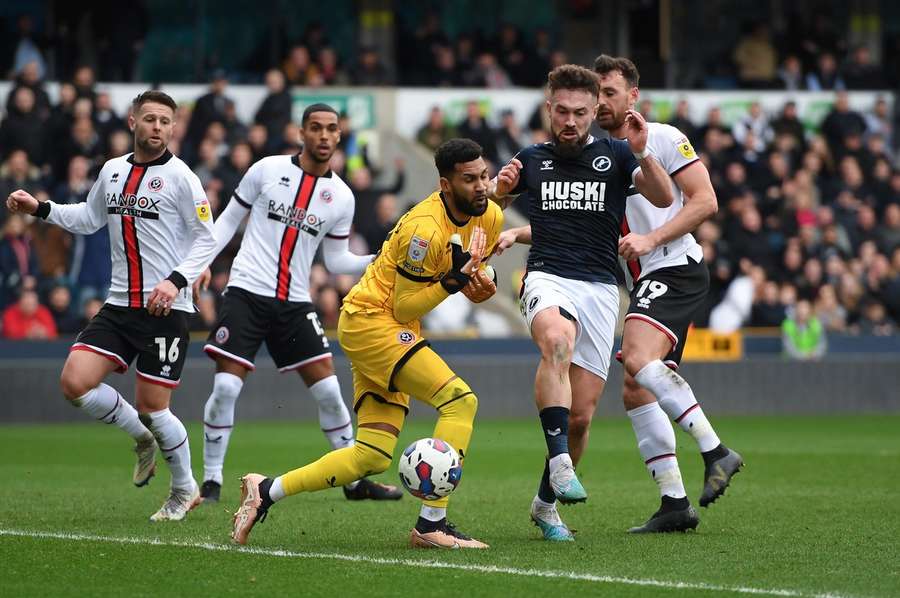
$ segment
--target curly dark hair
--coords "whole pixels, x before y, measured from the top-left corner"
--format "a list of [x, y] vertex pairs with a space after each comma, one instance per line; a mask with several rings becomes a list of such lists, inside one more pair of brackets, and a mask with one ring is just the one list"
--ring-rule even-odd
[[453, 138], [440, 145], [435, 152], [434, 158], [437, 169], [441, 177], [448, 178], [451, 176], [455, 169], [456, 164], [468, 162], [475, 160], [483, 156], [483, 150], [481, 146], [473, 140], [464, 138]]
[[615, 71], [619, 71], [630, 87], [634, 87], [638, 86], [640, 76], [636, 66], [630, 59], [623, 57], [615, 57], [604, 54], [602, 54], [595, 59], [594, 66], [594, 70], [597, 74], [602, 75]]
[[583, 90], [595, 96], [599, 96], [599, 85], [598, 80], [594, 72], [584, 67], [571, 64], [565, 64], [555, 68], [548, 74], [548, 85], [551, 94], [559, 90], [565, 89], [570, 90]]

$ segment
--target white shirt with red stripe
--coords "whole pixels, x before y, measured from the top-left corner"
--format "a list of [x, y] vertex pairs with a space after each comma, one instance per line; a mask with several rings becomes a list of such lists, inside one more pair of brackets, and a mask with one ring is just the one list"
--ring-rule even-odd
[[[624, 273], [627, 287], [631, 290], [633, 283], [641, 277], [661, 268], [686, 264], [689, 255], [697, 262], [702, 261], [702, 249], [692, 234], [688, 233], [679, 238], [657, 247], [637, 260], [625, 261], [619, 258]], [[673, 219], [684, 206], [682, 190], [673, 182], [674, 201], [671, 206], [664, 208], [656, 207], [635, 189], [630, 189], [626, 204], [625, 217], [622, 222], [622, 237], [631, 232], [644, 235], [659, 228], [667, 222]], [[678, 129], [667, 124], [651, 122], [649, 126], [648, 148], [670, 176], [699, 160], [686, 136]]]
[[176, 270], [189, 282], [176, 296], [172, 309], [193, 313], [191, 284], [213, 259], [216, 245], [210, 207], [200, 180], [183, 161], [166, 151], [160, 158], [148, 163], [135, 163], [132, 154], [110, 160], [105, 163], [88, 195], [86, 202], [77, 204], [52, 204], [47, 221], [77, 234], [90, 234], [108, 224], [111, 245], [112, 277], [108, 303], [117, 306], [141, 308], [156, 285]]
[[346, 183], [331, 171], [320, 177], [301, 170], [298, 156], [278, 156], [265, 157], [252, 165], [235, 191], [232, 199], [251, 211], [240, 249], [233, 263], [228, 286], [235, 286], [256, 294], [287, 301], [310, 302], [309, 283], [311, 266], [318, 247], [325, 238], [344, 239], [349, 237], [355, 209], [354, 195]]

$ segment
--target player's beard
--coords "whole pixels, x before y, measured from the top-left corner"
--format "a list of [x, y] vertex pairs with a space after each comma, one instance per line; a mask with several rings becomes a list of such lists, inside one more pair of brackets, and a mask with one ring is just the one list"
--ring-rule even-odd
[[161, 145], [155, 147], [150, 144], [150, 136], [143, 138], [135, 136], [135, 145], [144, 155], [151, 155], [164, 152], [166, 148], [165, 142], [161, 140]]
[[586, 132], [585, 134], [570, 142], [566, 141], [566, 142], [561, 141], [559, 133], [554, 133], [554, 144], [556, 152], [561, 158], [573, 158], [579, 156], [589, 136], [589, 132]]
[[454, 192], [454, 202], [458, 210], [469, 216], [480, 216], [485, 213], [487, 209], [488, 199], [486, 194], [472, 197], [471, 199], [463, 199], [465, 195], [459, 194]]

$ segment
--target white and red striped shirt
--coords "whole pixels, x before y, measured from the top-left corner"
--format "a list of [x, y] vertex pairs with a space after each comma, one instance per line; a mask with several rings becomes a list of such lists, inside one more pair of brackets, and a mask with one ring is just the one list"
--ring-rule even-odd
[[78, 234], [90, 234], [108, 224], [111, 244], [112, 278], [107, 304], [141, 309], [156, 285], [176, 270], [189, 284], [177, 294], [171, 308], [190, 313], [194, 311], [190, 285], [211, 262], [216, 247], [210, 206], [198, 177], [179, 159], [166, 150], [162, 156], [148, 163], [137, 163], [130, 154], [106, 162], [84, 203], [68, 205], [52, 203], [47, 221]]
[[309, 288], [310, 269], [318, 247], [324, 238], [343, 239], [349, 237], [355, 209], [354, 197], [349, 187], [335, 174], [330, 171], [321, 177], [303, 171], [299, 164], [299, 156], [278, 156], [265, 157], [252, 165], [235, 191], [232, 200], [251, 211], [240, 249], [232, 265], [228, 286], [235, 286], [256, 294], [287, 301], [310, 302]]
[[[656, 248], [638, 259], [625, 262], [620, 256], [619, 261], [625, 276], [626, 287], [630, 290], [639, 278], [661, 268], [687, 264], [687, 256], [691, 256], [696, 262], [702, 261], [702, 249], [691, 233], [682, 236]], [[673, 181], [672, 186], [674, 200], [670, 207], [662, 208], [656, 207], [633, 187], [629, 188], [625, 213], [621, 227], [622, 237], [631, 232], [643, 235], [657, 229], [675, 217], [684, 205], [683, 193]], [[666, 124], [649, 122], [647, 147], [670, 176], [674, 177], [678, 172], [696, 162], [698, 158], [687, 137], [678, 129]]]

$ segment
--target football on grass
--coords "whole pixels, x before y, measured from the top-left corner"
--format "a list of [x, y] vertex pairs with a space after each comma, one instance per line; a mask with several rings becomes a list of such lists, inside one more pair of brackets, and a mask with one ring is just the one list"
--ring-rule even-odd
[[462, 472], [459, 456], [454, 448], [449, 443], [437, 438], [424, 438], [412, 443], [403, 453], [398, 465], [399, 475], [403, 486], [415, 497], [426, 500], [434, 500], [449, 495], [458, 485]]

